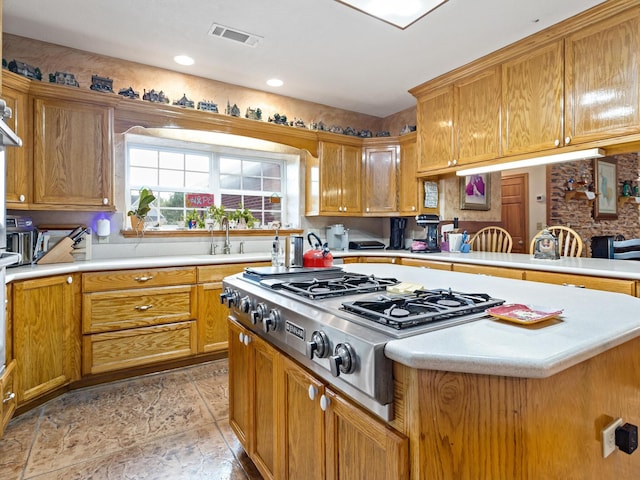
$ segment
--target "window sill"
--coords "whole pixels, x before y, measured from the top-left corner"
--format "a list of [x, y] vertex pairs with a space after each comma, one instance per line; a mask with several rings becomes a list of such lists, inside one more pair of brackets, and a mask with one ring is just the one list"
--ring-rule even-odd
[[[132, 229], [120, 230], [121, 235], [126, 238], [136, 238], [140, 237], [155, 238], [188, 237], [224, 237], [226, 234], [225, 230], [190, 229], [180, 230], [165, 230], [145, 229], [142, 233]], [[229, 229], [229, 237], [248, 237], [271, 236], [275, 235], [275, 229]], [[281, 236], [298, 235], [303, 235], [303, 229], [279, 229], [277, 233]]]

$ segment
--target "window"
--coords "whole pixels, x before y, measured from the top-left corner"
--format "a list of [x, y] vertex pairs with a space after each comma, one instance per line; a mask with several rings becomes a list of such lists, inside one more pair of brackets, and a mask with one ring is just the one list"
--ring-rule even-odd
[[209, 147], [203, 149], [189, 148], [182, 144], [174, 146], [148, 144], [148, 141], [139, 143], [127, 142], [127, 205], [136, 205], [140, 188], [149, 187], [157, 198], [148, 217], [153, 225], [168, 228], [184, 227], [187, 215], [195, 209], [200, 218], [200, 226], [203, 226], [207, 210], [210, 205], [223, 206], [231, 212], [239, 208], [247, 208], [262, 225], [267, 225], [271, 222], [284, 222], [281, 199], [285, 197], [285, 161], [276, 155], [238, 149]]

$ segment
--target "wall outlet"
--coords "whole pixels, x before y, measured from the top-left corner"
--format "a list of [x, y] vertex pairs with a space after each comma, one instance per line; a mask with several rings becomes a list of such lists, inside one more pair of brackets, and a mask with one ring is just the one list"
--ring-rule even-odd
[[623, 424], [622, 420], [621, 418], [617, 418], [608, 425], [602, 430], [602, 445], [603, 457], [606, 458], [617, 449], [616, 445], [615, 436], [616, 429]]

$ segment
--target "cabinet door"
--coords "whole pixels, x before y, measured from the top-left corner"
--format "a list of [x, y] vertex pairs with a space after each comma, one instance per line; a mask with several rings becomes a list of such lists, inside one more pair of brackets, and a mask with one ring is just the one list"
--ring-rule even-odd
[[326, 422], [327, 480], [351, 480], [355, 479], [370, 480], [408, 479], [408, 442], [407, 438], [383, 424], [327, 388], [324, 395], [330, 400], [325, 415]]
[[337, 213], [342, 211], [342, 146], [338, 144], [326, 142], [321, 142], [320, 147], [319, 165], [320, 173], [320, 213]]
[[278, 403], [281, 409], [281, 417], [279, 421], [282, 431], [279, 435], [281, 470], [280, 478], [288, 480], [304, 479], [311, 480], [325, 480], [325, 437], [324, 414], [319, 405], [319, 397], [324, 394], [324, 385], [287, 358], [283, 358], [281, 379], [278, 379]]
[[23, 403], [69, 383], [79, 377], [79, 363], [80, 321], [78, 313], [79, 309], [79, 283], [75, 277], [62, 275], [40, 279], [17, 282], [13, 285], [13, 315], [14, 355], [17, 362], [18, 402]]
[[220, 295], [223, 290], [221, 281], [198, 286], [198, 314], [197, 318], [198, 328], [198, 353], [207, 353], [227, 350], [228, 346], [228, 331], [227, 318], [229, 310], [228, 307], [220, 302]]
[[417, 215], [420, 203], [418, 197], [419, 187], [418, 189], [419, 182], [416, 177], [418, 166], [418, 154], [415, 134], [413, 134], [413, 141], [401, 141], [400, 148], [399, 177], [398, 183], [399, 215]]
[[32, 169], [29, 162], [31, 157], [28, 152], [30, 146], [28, 94], [29, 81], [21, 77], [17, 78], [14, 74], [5, 72], [2, 98], [12, 110], [12, 117], [5, 120], [8, 125], [23, 140], [23, 147], [6, 149], [6, 207], [12, 209], [27, 209], [31, 200], [31, 178]]
[[254, 350], [253, 356], [254, 362], [252, 422], [254, 427], [250, 450], [255, 464], [264, 478], [274, 478], [276, 458], [277, 430], [276, 431], [277, 414], [275, 398], [276, 393], [275, 378], [276, 351], [259, 337], [255, 337], [251, 344]]
[[362, 148], [349, 145], [342, 146], [342, 164], [341, 168], [342, 172], [342, 213], [349, 215], [353, 215], [362, 213]]
[[565, 143], [578, 143], [640, 131], [640, 8], [633, 8], [623, 13], [585, 28], [567, 37], [565, 47], [565, 86], [566, 90]]
[[417, 99], [417, 120], [419, 163], [419, 171], [424, 172], [436, 169], [446, 168], [454, 165], [454, 140], [453, 119], [454, 115], [453, 86], [447, 86], [428, 93]]
[[456, 82], [454, 87], [455, 103], [455, 109], [454, 122], [456, 135], [455, 154], [459, 165], [495, 158], [500, 155], [500, 109], [501, 93], [500, 68], [492, 67], [477, 74]]
[[113, 108], [53, 99], [35, 97], [34, 102], [34, 203], [46, 204], [53, 208], [66, 208], [71, 205], [81, 207], [105, 208], [113, 205], [112, 192], [112, 138]]
[[507, 155], [531, 152], [554, 148], [564, 142], [562, 117], [563, 113], [563, 88], [564, 84], [563, 73], [563, 41], [557, 41], [536, 49], [526, 55], [518, 57], [502, 65], [502, 154]]
[[250, 413], [252, 408], [251, 385], [251, 379], [253, 375], [253, 349], [249, 347], [252, 337], [249, 332], [234, 321], [229, 321], [228, 337], [229, 351], [229, 422], [234, 432], [246, 451], [250, 453], [249, 440], [252, 427]]
[[365, 148], [364, 155], [365, 174], [364, 175], [364, 215], [370, 215], [385, 214], [389, 215], [398, 213], [397, 200], [397, 152], [398, 148], [395, 146], [386, 146], [384, 147], [373, 147]]
[[15, 372], [16, 361], [14, 360], [7, 365], [5, 370], [0, 377], [0, 437], [1, 439], [6, 426], [12, 418], [17, 406]]

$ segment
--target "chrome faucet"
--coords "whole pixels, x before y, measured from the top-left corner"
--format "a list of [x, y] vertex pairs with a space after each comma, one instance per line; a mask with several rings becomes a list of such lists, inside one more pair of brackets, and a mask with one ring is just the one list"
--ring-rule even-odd
[[229, 221], [228, 219], [225, 215], [221, 220], [221, 225], [225, 230], [225, 241], [223, 249], [223, 254], [230, 254], [231, 252], [231, 245], [229, 239]]

